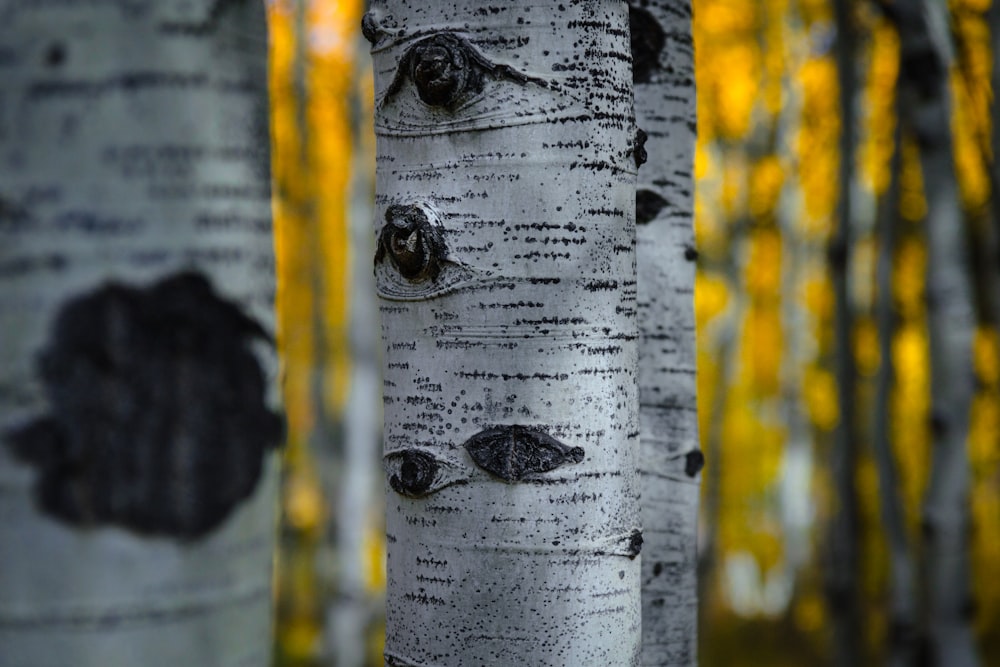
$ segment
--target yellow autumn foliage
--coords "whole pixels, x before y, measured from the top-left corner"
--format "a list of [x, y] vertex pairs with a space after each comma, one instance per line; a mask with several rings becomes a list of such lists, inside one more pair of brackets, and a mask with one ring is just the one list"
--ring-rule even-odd
[[[811, 540], [816, 542], [834, 505], [824, 448], [840, 417], [836, 379], [832, 372], [834, 297], [823, 250], [837, 223], [839, 160], [841, 119], [830, 0], [694, 0], [698, 120], [695, 173], [696, 240], [700, 254], [695, 293], [698, 351], [699, 422], [703, 438], [721, 428], [718, 467], [718, 496], [720, 512], [715, 520], [717, 562], [738, 553], [750, 555], [763, 578], [780, 575], [788, 557], [781, 496], [791, 408], [802, 412], [815, 454], [808, 487], [818, 515]], [[372, 136], [352, 126], [352, 103], [371, 115], [372, 80], [359, 74], [355, 65], [361, 0], [312, 0], [306, 18], [307, 36], [296, 35], [292, 1], [270, 2], [272, 32], [271, 75], [279, 289], [279, 331], [290, 439], [284, 513], [287, 524], [303, 538], [299, 551], [281, 556], [278, 636], [286, 654], [306, 659], [316, 651], [323, 605], [312, 550], [329, 513], [304, 443], [320, 417], [340, 413], [348, 396], [351, 361], [347, 332], [350, 297], [347, 213], [352, 169], [360, 152], [366, 169], [373, 169]], [[890, 414], [894, 456], [910, 534], [916, 539], [932, 453], [928, 421], [931, 384], [925, 302], [927, 251], [921, 223], [927, 212], [918, 146], [905, 136], [899, 178], [901, 227], [894, 258], [891, 295], [898, 327], [891, 341], [891, 359], [880, 359], [878, 333], [871, 310], [877, 245], [867, 230], [852, 253], [852, 296], [858, 311], [852, 340], [859, 378], [860, 422], [869, 421], [873, 378], [885, 362], [896, 371]], [[1000, 556], [1000, 345], [995, 329], [979, 327], [972, 350], [980, 389], [972, 409], [969, 451], [972, 470], [973, 566], [982, 588], [977, 626], [981, 631], [1000, 624], [1000, 592], [988, 576]], [[960, 44], [953, 74], [955, 161], [965, 208], [983, 212], [990, 203], [990, 78], [994, 64], [984, 16], [990, 0], [951, 0], [953, 28]], [[857, 7], [860, 32], [858, 145], [854, 156], [862, 208], [871, 219], [889, 188], [895, 141], [899, 40], [891, 23], [870, 8]], [[866, 455], [856, 470], [856, 486], [862, 504], [865, 592], [872, 601], [884, 594], [889, 559], [879, 527], [879, 487], [875, 463]], [[799, 573], [788, 616], [794, 627], [818, 645], [831, 622], [814, 562]], [[374, 591], [384, 587], [384, 539], [376, 517], [365, 517], [366, 584]], [[298, 105], [295, 57], [302, 52], [308, 55], [306, 113]], [[738, 335], [730, 359], [714, 348], [723, 327], [734, 326]], [[789, 287], [788, 252], [802, 253], [803, 262]], [[868, 630], [873, 640], [888, 633], [884, 623], [873, 619]], [[369, 641], [373, 662], [381, 655], [381, 638], [376, 632]], [[702, 632], [714, 639], [720, 627], [709, 623]], [[720, 416], [708, 411], [720, 402], [726, 407]], [[714, 598], [705, 608], [725, 606]]]
[[891, 160], [895, 144], [896, 118], [896, 88], [899, 65], [899, 40], [896, 30], [886, 19], [875, 21], [869, 37], [869, 65], [863, 93], [863, 106], [865, 138], [859, 148], [860, 175], [862, 182], [878, 196], [884, 195], [889, 185]]

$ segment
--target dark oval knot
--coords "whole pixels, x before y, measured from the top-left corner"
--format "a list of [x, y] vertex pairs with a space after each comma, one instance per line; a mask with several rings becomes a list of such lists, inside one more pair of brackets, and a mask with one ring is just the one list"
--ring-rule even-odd
[[434, 35], [412, 48], [410, 75], [416, 86], [420, 99], [430, 106], [452, 106], [465, 91], [470, 78], [471, 64], [464, 44], [455, 36], [448, 34]]
[[431, 223], [424, 210], [417, 206], [392, 205], [386, 212], [386, 224], [381, 233], [376, 261], [387, 255], [402, 276], [409, 281], [417, 282], [429, 279], [434, 280], [439, 274], [447, 253], [441, 231]]
[[389, 482], [392, 489], [401, 494], [413, 497], [418, 497], [425, 494], [431, 487], [436, 477], [439, 467], [436, 461], [431, 455], [415, 450], [410, 450], [394, 455], [401, 458], [398, 474], [391, 475]]

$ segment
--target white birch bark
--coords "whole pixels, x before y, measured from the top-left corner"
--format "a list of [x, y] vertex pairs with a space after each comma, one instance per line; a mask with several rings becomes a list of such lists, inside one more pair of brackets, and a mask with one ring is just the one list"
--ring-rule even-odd
[[388, 557], [386, 665], [638, 665], [640, 635], [637, 377], [634, 232], [635, 153], [627, 6], [612, 0], [555, 3], [470, 1], [461, 4], [390, 0], [375, 2], [363, 25], [373, 47], [377, 114], [376, 273], [384, 335], [384, 398]]
[[927, 206], [926, 226], [928, 253], [927, 300], [931, 371], [931, 398], [933, 449], [929, 486], [923, 507], [923, 593], [926, 601], [922, 620], [926, 663], [933, 666], [970, 667], [978, 664], [971, 623], [972, 606], [969, 558], [970, 518], [968, 505], [969, 469], [967, 446], [970, 407], [973, 395], [971, 341], [975, 321], [966, 237], [954, 164], [950, 120], [951, 97], [948, 77], [951, 60], [946, 4], [933, 0], [914, 0], [892, 4], [892, 15], [899, 29], [901, 50], [900, 80], [905, 122], [918, 141]]
[[277, 465], [274, 449], [281, 437], [272, 335], [274, 279], [271, 233], [266, 83], [266, 27], [262, 2], [248, 1], [2, 0], [0, 4], [0, 622], [0, 663], [24, 667], [174, 667], [178, 665], [265, 666], [271, 658], [270, 589]]
[[642, 665], [697, 665], [697, 528], [700, 474], [705, 459], [699, 447], [697, 414], [694, 300], [695, 247], [693, 225], [693, 164], [696, 127], [693, 48], [690, 0], [657, 0], [629, 4], [636, 121], [648, 137], [645, 147], [649, 160], [640, 168], [636, 196], [639, 329], [639, 392], [641, 435], [640, 466], [644, 547], [642, 579]]

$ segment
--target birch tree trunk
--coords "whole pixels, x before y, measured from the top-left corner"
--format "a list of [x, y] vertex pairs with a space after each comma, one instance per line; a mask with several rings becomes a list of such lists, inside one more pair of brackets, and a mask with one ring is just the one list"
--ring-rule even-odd
[[639, 330], [639, 409], [641, 429], [640, 475], [642, 483], [642, 515], [645, 539], [642, 578], [642, 665], [679, 666], [697, 665], [697, 527], [700, 473], [704, 460], [698, 439], [695, 338], [693, 303], [696, 252], [693, 229], [693, 165], [696, 128], [693, 49], [690, 0], [657, 0], [631, 4], [629, 9], [637, 123], [649, 137], [644, 147], [650, 159], [640, 170], [636, 194]]
[[901, 57], [900, 69], [905, 123], [918, 139], [927, 207], [926, 227], [928, 250], [927, 298], [931, 372], [931, 408], [934, 446], [929, 486], [925, 499], [923, 522], [924, 553], [923, 582], [926, 606], [922, 617], [926, 665], [960, 667], [978, 665], [971, 624], [972, 603], [968, 554], [970, 519], [968, 504], [969, 468], [966, 442], [969, 430], [969, 415], [973, 392], [971, 341], [975, 322], [966, 238], [953, 159], [953, 148], [950, 127], [950, 101], [949, 70], [951, 58], [946, 4], [930, 0], [911, 0], [891, 6], [900, 33]]
[[387, 490], [387, 665], [638, 665], [640, 628], [638, 475], [637, 346], [634, 215], [636, 155], [626, 4], [612, 0], [585, 0], [554, 5], [523, 1], [446, 3], [376, 1], [362, 24], [374, 50], [377, 156], [375, 273], [383, 320], [385, 451]]
[[0, 364], [0, 662], [21, 667], [86, 667], [265, 666], [270, 660], [270, 588], [277, 464], [274, 450], [282, 438], [272, 337], [273, 261], [271, 234], [266, 79], [267, 39], [263, 4], [255, 1], [2, 1], [0, 5]]
[[834, 664], [840, 667], [851, 667], [860, 663], [864, 650], [864, 637], [861, 614], [859, 538], [859, 511], [855, 482], [858, 454], [855, 402], [857, 375], [853, 344], [854, 332], [854, 315], [849, 283], [853, 217], [852, 196], [854, 169], [855, 127], [855, 97], [857, 93], [856, 54], [851, 0], [838, 0], [834, 3], [837, 25], [836, 57], [838, 69], [841, 121], [838, 224], [830, 243], [829, 258], [835, 297], [835, 367], [837, 380], [839, 419], [833, 435], [831, 469], [836, 507], [830, 526], [826, 580], [832, 615]]
[[[874, 308], [878, 330], [880, 363], [876, 380], [876, 392], [872, 415], [872, 446], [878, 474], [880, 511], [889, 557], [889, 589], [888, 594], [889, 624], [885, 663], [889, 667], [911, 667], [915, 661], [916, 615], [917, 607], [914, 559], [907, 534], [903, 502], [900, 496], [899, 476], [893, 450], [893, 440], [891, 431], [892, 393], [895, 382], [892, 348], [896, 329], [895, 307], [892, 276], [898, 235], [900, 187], [899, 181], [902, 161], [902, 131], [898, 122], [894, 140], [895, 145], [890, 168], [890, 182], [881, 207], [878, 234], [878, 252], [876, 274], [877, 287]], [[897, 100], [897, 113], [902, 109]]]

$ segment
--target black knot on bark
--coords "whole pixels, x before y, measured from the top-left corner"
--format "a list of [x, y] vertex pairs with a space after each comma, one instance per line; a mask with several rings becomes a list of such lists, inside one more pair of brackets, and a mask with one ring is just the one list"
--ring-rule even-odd
[[441, 263], [445, 260], [447, 252], [441, 230], [429, 220], [425, 211], [417, 205], [391, 205], [386, 212], [385, 217], [387, 223], [381, 231], [375, 258], [376, 263], [387, 256], [403, 277], [412, 282], [436, 279], [441, 270]]
[[449, 33], [442, 33], [430, 37], [415, 45], [409, 54], [410, 66], [410, 76], [416, 87], [420, 99], [427, 104], [433, 106], [449, 107], [455, 104], [463, 95], [476, 87], [477, 79], [475, 68], [468, 46], [461, 38]]
[[381, 29], [381, 28], [373, 12], [369, 11], [363, 16], [361, 24], [361, 31], [366, 40], [373, 46], [377, 43]]
[[627, 555], [629, 559], [633, 559], [639, 555], [644, 540], [641, 531], [636, 529], [631, 532], [627, 548]]
[[705, 458], [703, 452], [697, 448], [688, 452], [685, 456], [685, 474], [690, 477], [694, 477], [703, 469], [705, 462]]
[[439, 465], [431, 455], [417, 450], [409, 450], [394, 454], [390, 457], [398, 459], [398, 472], [390, 476], [389, 483], [392, 489], [398, 493], [411, 497], [418, 497], [424, 495], [429, 491], [437, 476]]
[[474, 462], [482, 469], [507, 482], [517, 482], [534, 473], [543, 473], [564, 465], [579, 463], [585, 458], [585, 451], [579, 447], [571, 447], [537, 429], [516, 425], [488, 428], [472, 436], [464, 445]]
[[648, 161], [648, 155], [645, 147], [648, 137], [647, 133], [640, 128], [637, 128], [633, 145], [633, 155], [637, 169]]
[[50, 45], [45, 54], [45, 64], [50, 67], [57, 67], [63, 64], [66, 60], [66, 50], [63, 44], [57, 42]]
[[941, 409], [931, 411], [930, 420], [929, 419], [931, 432], [935, 439], [938, 440], [944, 438], [948, 430], [950, 420]]

